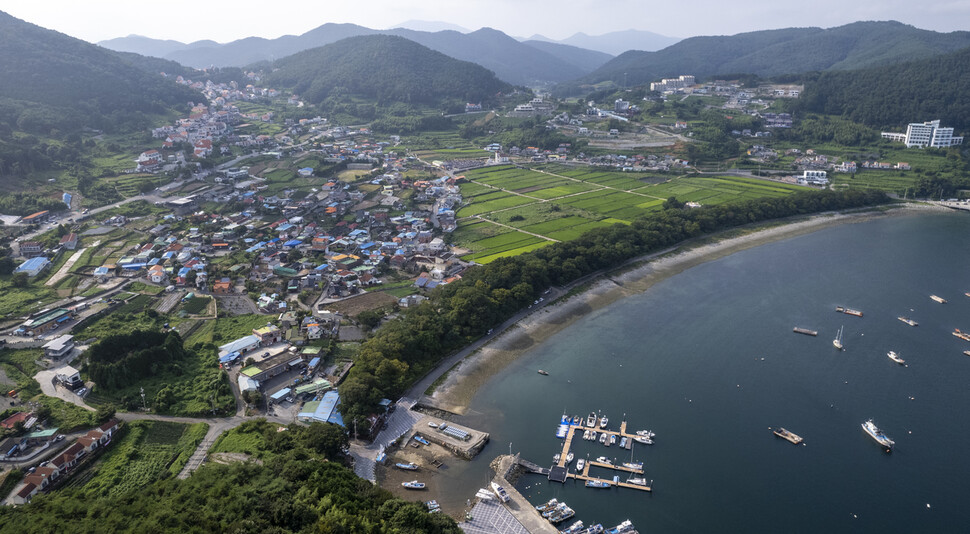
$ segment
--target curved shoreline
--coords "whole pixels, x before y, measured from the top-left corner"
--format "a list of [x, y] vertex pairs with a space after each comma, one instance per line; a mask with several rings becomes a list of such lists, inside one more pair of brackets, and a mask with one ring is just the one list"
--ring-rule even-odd
[[463, 415], [478, 390], [497, 374], [531, 348], [544, 341], [588, 314], [604, 308], [624, 298], [644, 292], [655, 284], [700, 264], [719, 259], [744, 250], [844, 224], [866, 222], [880, 217], [910, 215], [931, 211], [943, 213], [951, 210], [928, 205], [908, 203], [859, 212], [819, 214], [800, 218], [769, 222], [754, 227], [735, 229], [685, 243], [670, 252], [645, 256], [609, 272], [598, 275], [589, 282], [580, 285], [581, 291], [575, 295], [576, 288], [564, 297], [531, 314], [464, 359], [448, 371], [447, 378], [423, 402], [427, 405]]

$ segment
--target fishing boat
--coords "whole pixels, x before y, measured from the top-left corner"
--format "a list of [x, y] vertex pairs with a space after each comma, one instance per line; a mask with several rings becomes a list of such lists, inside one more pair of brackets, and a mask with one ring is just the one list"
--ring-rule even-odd
[[414, 463], [396, 463], [395, 466], [396, 467], [403, 470], [407, 470], [414, 471], [419, 469], [418, 465]]
[[878, 443], [886, 448], [886, 452], [891, 452], [894, 446], [894, 441], [889, 438], [884, 432], [875, 425], [871, 418], [864, 423], [862, 425], [863, 430]]
[[600, 419], [599, 424], [601, 429], [602, 428], [606, 428], [608, 423], [608, 419], [604, 414]]
[[557, 505], [542, 513], [541, 515], [547, 519], [559, 513], [568, 507], [565, 502], [559, 502]]
[[491, 482], [491, 486], [493, 491], [502, 502], [508, 502], [510, 499], [510, 497], [506, 490], [502, 486], [495, 482]]
[[416, 490], [421, 489], [425, 489], [426, 484], [415, 480], [408, 482], [402, 482], [402, 486], [407, 489], [414, 489]]
[[910, 326], [918, 326], [918, 323], [914, 320], [910, 318], [902, 316], [898, 316], [897, 319], [909, 325]]
[[599, 456], [601, 457], [597, 457], [596, 461], [599, 463], [603, 464], [612, 465], [612, 461], [610, 458], [603, 456]]
[[936, 295], [930, 295], [930, 298], [936, 302], [943, 304], [948, 302], [947, 301], [947, 300], [943, 298]]
[[547, 371], [540, 369], [536, 372], [541, 375], [548, 376], [549, 373]]
[[603, 533], [605, 529], [602, 524], [596, 524], [584, 530], [581, 534], [599, 534]]
[[899, 364], [905, 364], [905, 360], [904, 360], [894, 351], [890, 351], [886, 354], [890, 359]]
[[634, 528], [630, 520], [626, 520], [615, 527], [606, 530], [606, 534], [618, 534], [632, 531]]
[[430, 445], [430, 442], [429, 442], [425, 439], [419, 435], [414, 435], [413, 440], [425, 445]]
[[440, 506], [436, 500], [430, 500], [425, 502], [425, 506], [429, 509], [429, 513], [440, 513]]
[[611, 486], [611, 484], [605, 481], [597, 480], [586, 480], [585, 485], [586, 487], [595, 488], [607, 488]]
[[780, 427], [772, 431], [776, 436], [781, 437], [789, 441], [794, 444], [800, 444], [803, 440], [803, 438], [794, 433], [787, 430], [781, 427]]
[[597, 423], [597, 416], [595, 412], [591, 412], [587, 418], [586, 421], [586, 426], [590, 428], [595, 428]]
[[843, 328], [845, 327], [840, 327], [836, 337], [833, 341], [833, 346], [839, 350], [844, 350], [843, 343]]
[[547, 518], [550, 522], [554, 523], [558, 523], [570, 518], [575, 515], [575, 511], [567, 506], [558, 511], [557, 513]]
[[559, 503], [558, 499], [554, 498], [541, 505], [535, 506], [536, 510], [540, 512], [544, 512], [552, 509], [556, 507]]
[[585, 466], [585, 464], [586, 460], [582, 458], [578, 460], [576, 465], [577, 471], [582, 472]]
[[584, 524], [582, 520], [579, 520], [567, 528], [559, 531], [562, 534], [578, 534], [582, 529], [583, 531]]
[[643, 444], [651, 445], [654, 443], [652, 439], [644, 436], [634, 436], [632, 439], [636, 442]]

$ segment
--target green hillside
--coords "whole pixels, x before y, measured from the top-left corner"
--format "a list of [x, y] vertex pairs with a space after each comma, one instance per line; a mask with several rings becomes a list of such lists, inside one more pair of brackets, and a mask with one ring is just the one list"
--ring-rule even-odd
[[306, 51], [281, 59], [273, 64], [274, 70], [263, 79], [266, 85], [291, 89], [310, 103], [319, 104], [328, 98], [347, 95], [376, 100], [380, 103], [398, 102], [436, 106], [447, 100], [473, 102], [486, 101], [494, 97], [497, 93], [510, 90], [511, 86], [497, 79], [493, 73], [473, 63], [456, 60], [401, 37], [381, 35], [348, 38], [326, 46]]
[[0, 12], [0, 97], [6, 103], [0, 112], [0, 123], [28, 132], [46, 134], [53, 128], [65, 131], [85, 126], [111, 131], [133, 127], [139, 122], [132, 114], [163, 114], [175, 106], [184, 106], [188, 100], [200, 100], [197, 93], [135, 67], [111, 51], [53, 31], [44, 29]]
[[837, 115], [874, 127], [902, 129], [906, 123], [941, 119], [945, 125], [966, 133], [970, 126], [970, 74], [965, 67], [970, 64], [970, 47], [957, 52], [921, 60], [886, 66], [853, 71], [837, 71], [821, 73], [816, 80], [806, 83], [805, 90], [796, 105], [798, 110]]
[[572, 84], [565, 85], [560, 89], [576, 91], [581, 85], [608, 81], [636, 85], [682, 74], [692, 74], [701, 79], [719, 74], [748, 73], [764, 76], [815, 71], [856, 69], [927, 57], [955, 51], [970, 45], [970, 32], [941, 33], [920, 29], [894, 21], [884, 22], [858, 22], [834, 28], [792, 28], [744, 33], [730, 36], [706, 36], [689, 38], [657, 52], [628, 51]]

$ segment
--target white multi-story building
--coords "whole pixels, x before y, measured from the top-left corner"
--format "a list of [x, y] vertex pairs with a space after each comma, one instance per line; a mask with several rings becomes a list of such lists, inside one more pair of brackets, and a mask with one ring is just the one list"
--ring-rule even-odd
[[883, 132], [882, 137], [893, 141], [904, 142], [907, 147], [924, 147], [943, 148], [962, 144], [963, 137], [953, 135], [954, 129], [940, 126], [940, 119], [922, 123], [910, 123], [905, 134], [890, 132]]
[[682, 75], [677, 78], [664, 79], [660, 82], [651, 82], [650, 87], [651, 91], [663, 92], [664, 91], [681, 89], [695, 85], [695, 76], [691, 75]]

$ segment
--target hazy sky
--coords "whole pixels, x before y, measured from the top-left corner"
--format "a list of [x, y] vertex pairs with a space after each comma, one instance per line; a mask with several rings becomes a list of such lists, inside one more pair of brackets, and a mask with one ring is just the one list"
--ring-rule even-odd
[[134, 34], [186, 42], [208, 39], [225, 42], [249, 36], [273, 38], [287, 34], [299, 34], [328, 22], [349, 22], [376, 29], [389, 28], [408, 20], [444, 21], [473, 30], [487, 25], [521, 38], [538, 33], [557, 40], [581, 31], [593, 35], [619, 30], [638, 29], [676, 37], [700, 35], [727, 35], [753, 30], [811, 26], [832, 27], [860, 20], [894, 20], [936, 31], [970, 30], [970, 0], [744, 0], [732, 2], [721, 0], [693, 0], [685, 3], [650, 0], [369, 0], [348, 3], [337, 0], [232, 1], [220, 2], [173, 0], [0, 0], [0, 9], [16, 17], [92, 42]]

